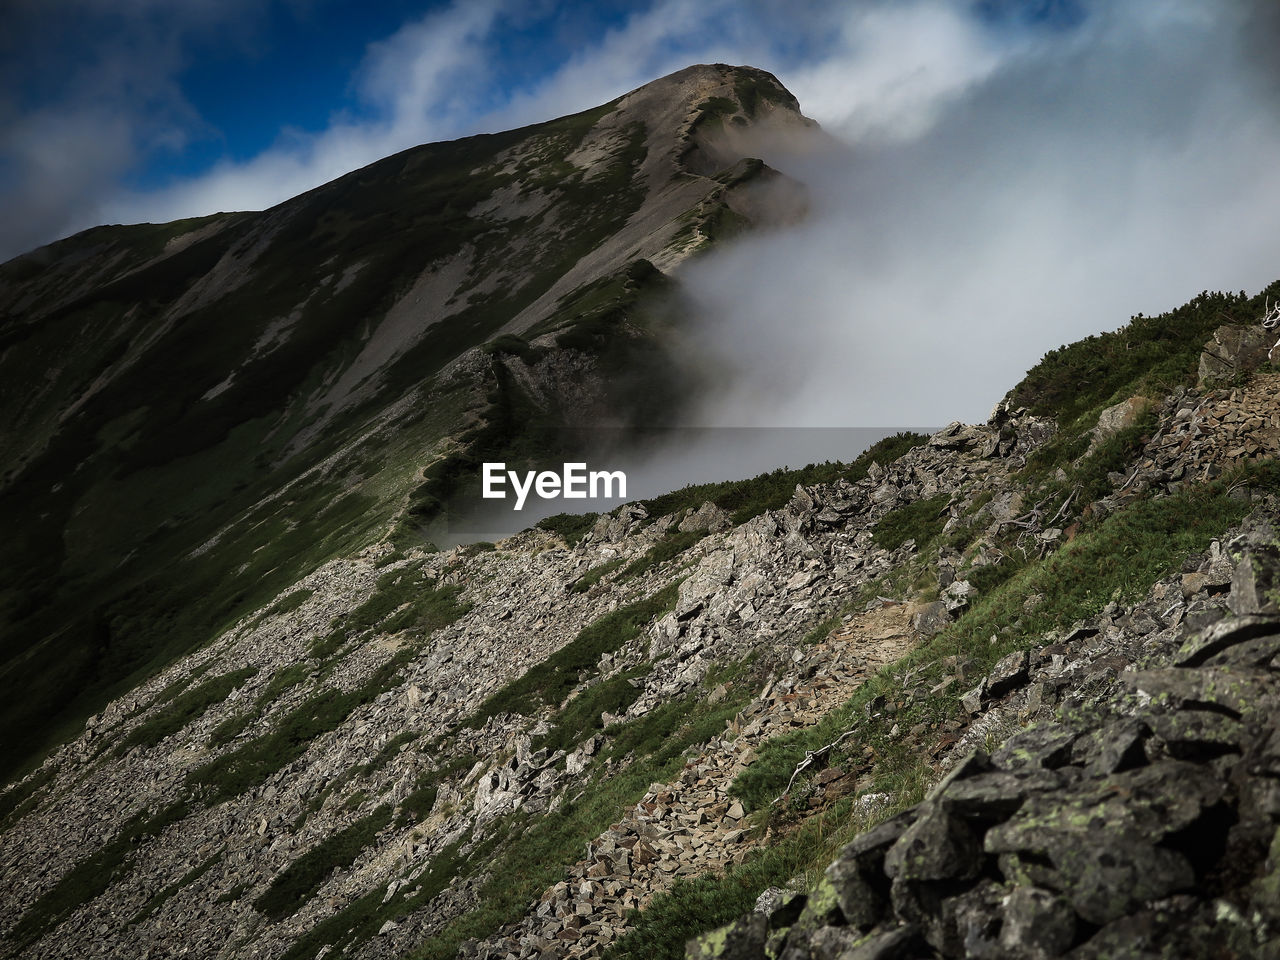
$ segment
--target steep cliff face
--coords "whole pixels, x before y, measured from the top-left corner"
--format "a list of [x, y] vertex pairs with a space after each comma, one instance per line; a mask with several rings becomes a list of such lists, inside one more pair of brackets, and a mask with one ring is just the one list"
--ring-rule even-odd
[[780, 178], [726, 145], [725, 128], [810, 131], [794, 99], [768, 73], [720, 65], [688, 68], [591, 111], [514, 131], [416, 147], [262, 212], [222, 214], [169, 224], [95, 228], [0, 266], [0, 440], [6, 525], [0, 673], [0, 765], [11, 770], [62, 717], [73, 723], [110, 691], [195, 645], [326, 559], [380, 538], [397, 517], [408, 540], [438, 516], [475, 458], [509, 452], [529, 430], [568, 422], [623, 425], [671, 414], [683, 396], [664, 336], [681, 310], [670, 275], [713, 238], [761, 219], [759, 196]]

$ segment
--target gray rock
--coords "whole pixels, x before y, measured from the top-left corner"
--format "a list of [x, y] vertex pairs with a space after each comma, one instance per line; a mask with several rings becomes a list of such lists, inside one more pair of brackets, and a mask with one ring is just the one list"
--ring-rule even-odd
[[1280, 613], [1280, 547], [1272, 545], [1250, 547], [1246, 550], [1233, 571], [1230, 594], [1228, 604], [1231, 610], [1238, 615], [1275, 614]]
[[1213, 338], [1205, 345], [1199, 361], [1198, 376], [1201, 383], [1212, 383], [1232, 379], [1239, 374], [1254, 370], [1264, 362], [1268, 351], [1275, 339], [1259, 326], [1225, 325], [1214, 331]]
[[1002, 905], [1002, 923], [999, 942], [1006, 955], [1038, 960], [1060, 956], [1069, 949], [1075, 938], [1077, 922], [1075, 914], [1068, 902], [1050, 891], [1032, 886], [1017, 886], [1009, 893]]
[[1009, 692], [1025, 684], [1029, 678], [1028, 668], [1029, 662], [1027, 650], [1020, 650], [1009, 654], [999, 660], [986, 679], [986, 694], [993, 699], [999, 699]]
[[944, 601], [933, 601], [920, 607], [913, 620], [914, 629], [925, 639], [934, 636], [953, 622], [953, 618], [947, 605]]
[[997, 766], [1008, 769], [1017, 769], [1023, 767], [1040, 767], [1051, 769], [1061, 767], [1070, 761], [1073, 745], [1078, 737], [1076, 732], [1066, 727], [1044, 722], [1012, 736], [991, 758]]
[[884, 872], [895, 881], [935, 881], [974, 878], [981, 869], [981, 841], [966, 821], [948, 809], [945, 803], [933, 803], [926, 806], [919, 817], [903, 834], [885, 856]]

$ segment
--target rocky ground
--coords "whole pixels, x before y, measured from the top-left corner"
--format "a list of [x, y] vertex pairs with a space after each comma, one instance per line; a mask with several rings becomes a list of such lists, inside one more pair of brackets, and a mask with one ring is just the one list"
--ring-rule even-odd
[[690, 945], [689, 957], [884, 960], [924, 957], [1280, 957], [1280, 904], [1276, 884], [1280, 855], [1280, 781], [1277, 658], [1280, 647], [1280, 564], [1272, 506], [1186, 574], [1159, 582], [1140, 605], [1110, 610], [1056, 642], [1003, 661], [974, 693], [980, 712], [968, 741], [998, 729], [1018, 728], [995, 752], [965, 751], [924, 801], [850, 842], [810, 895], [770, 890], [753, 914]]
[[[979, 599], [983, 568], [1053, 554], [1089, 518], [1111, 514], [1142, 493], [1160, 497], [1280, 450], [1280, 377], [1262, 373], [1234, 387], [1183, 388], [1160, 401], [1118, 404], [1098, 421], [1096, 444], [1147, 415], [1154, 425], [1136, 460], [1109, 478], [1107, 495], [1053, 512], [1018, 479], [1056, 424], [1005, 408], [984, 425], [953, 424], [891, 463], [873, 463], [861, 479], [797, 487], [789, 503], [736, 525], [713, 504], [654, 518], [634, 504], [601, 518], [576, 546], [538, 529], [486, 548], [400, 554], [384, 543], [318, 569], [263, 611], [106, 708], [0, 806], [0, 938], [7, 952], [22, 957], [404, 957], [476, 905], [509, 825], [562, 809], [645, 759], [610, 749], [625, 732], [673, 702], [734, 704], [721, 731], [686, 751], [676, 777], [634, 792], [615, 820], [492, 935], [462, 943], [462, 957], [598, 957], [675, 878], [723, 871], [765, 840], [729, 788], [769, 741], [812, 726], [843, 704], [866, 680], [953, 624]], [[773, 890], [754, 915], [691, 948], [694, 955], [806, 958], [1105, 955], [1121, 942], [1137, 956], [1193, 956], [1216, 936], [1239, 956], [1268, 955], [1275, 929], [1274, 852], [1274, 662], [1280, 617], [1272, 599], [1276, 502], [1262, 498], [1251, 521], [1126, 607], [1114, 601], [1090, 622], [1029, 641], [985, 674], [953, 656], [942, 681], [913, 667], [898, 673], [907, 698], [962, 692], [960, 717], [891, 730], [946, 773], [925, 802], [855, 840], [809, 895]], [[579, 675], [564, 701], [482, 710], [529, 669], [574, 646], [587, 628], [666, 592], [673, 601]], [[923, 557], [911, 537], [888, 549], [876, 537], [891, 514], [923, 503], [944, 532], [973, 531], [963, 555], [944, 546]], [[542, 743], [581, 699], [626, 682], [635, 694], [563, 747]], [[810, 804], [868, 793], [855, 768], [832, 766], [804, 779]], [[314, 875], [294, 902], [271, 905], [282, 884], [344, 836], [363, 839]], [[437, 626], [410, 624], [421, 596], [449, 597]], [[628, 568], [676, 535], [697, 540], [667, 561]], [[414, 592], [378, 607], [397, 575], [420, 578]], [[318, 929], [334, 935], [299, 952]]]

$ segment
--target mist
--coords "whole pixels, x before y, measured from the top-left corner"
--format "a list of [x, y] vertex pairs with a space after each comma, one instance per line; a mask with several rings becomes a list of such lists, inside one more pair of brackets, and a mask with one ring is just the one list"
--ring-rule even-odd
[[1275, 16], [1268, 7], [1188, 2], [1101, 5], [1074, 31], [991, 44], [950, 4], [915, 4], [857, 26], [872, 33], [878, 56], [829, 61], [810, 72], [781, 76], [830, 136], [754, 145], [766, 162], [808, 188], [811, 213], [800, 226], [755, 234], [689, 265], [681, 277], [697, 304], [697, 354], [727, 387], [707, 399], [692, 420], [708, 426], [881, 427], [984, 421], [995, 403], [1050, 349], [1119, 326], [1136, 313], [1163, 313], [1207, 289], [1256, 291], [1280, 276], [1280, 180], [1274, 173], [1280, 146], [1274, 60]]

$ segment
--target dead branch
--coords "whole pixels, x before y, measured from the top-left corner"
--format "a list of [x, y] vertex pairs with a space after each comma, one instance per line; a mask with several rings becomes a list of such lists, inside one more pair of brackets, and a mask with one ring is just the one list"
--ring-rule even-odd
[[797, 777], [819, 759], [828, 756], [836, 746], [856, 732], [855, 730], [849, 730], [831, 743], [812, 751], [808, 751], [804, 759], [797, 764], [782, 794], [773, 801], [771, 805], [775, 805], [788, 795]]

